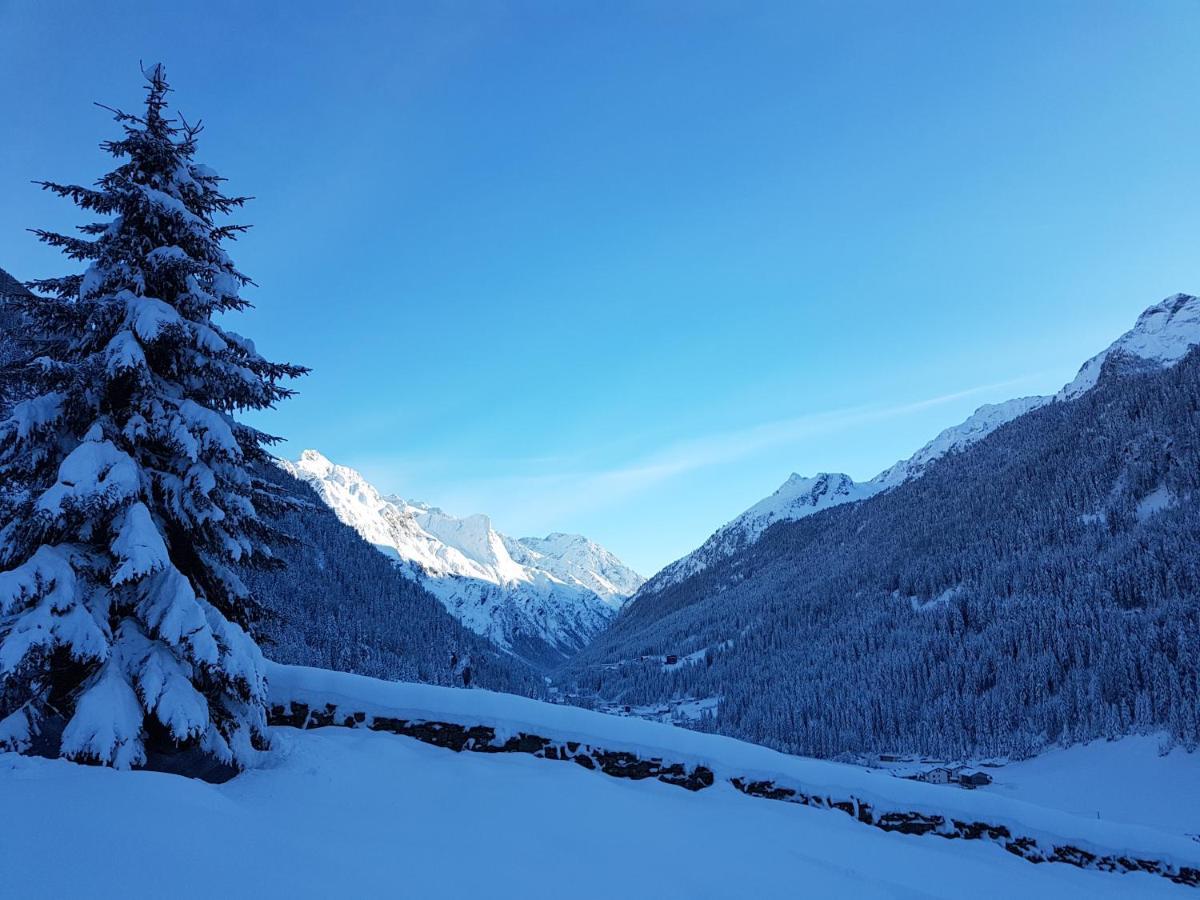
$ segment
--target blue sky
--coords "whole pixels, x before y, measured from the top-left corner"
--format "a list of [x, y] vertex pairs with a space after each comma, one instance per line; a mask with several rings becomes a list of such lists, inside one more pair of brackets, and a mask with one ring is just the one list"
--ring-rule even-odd
[[232, 251], [257, 282], [254, 311], [229, 324], [273, 356], [313, 366], [296, 399], [258, 420], [297, 453], [309, 445], [362, 470], [382, 488], [463, 514], [486, 511], [506, 533], [585, 532], [647, 574], [699, 544], [713, 529], [777, 487], [791, 472], [841, 471], [868, 478], [985, 402], [1054, 390], [1163, 295], [1199, 289], [1195, 206], [1200, 180], [1200, 5], [1193, 2], [827, 3], [79, 3], [1, 1], [0, 266], [25, 279], [64, 271], [64, 262], [36, 243], [26, 227], [69, 227], [79, 216], [29, 183], [34, 177], [91, 182], [107, 165], [96, 145], [116, 127], [92, 101], [134, 108], [141, 97], [137, 60], [165, 62], [181, 112], [207, 122], [199, 157], [256, 199], [244, 216], [256, 226]]

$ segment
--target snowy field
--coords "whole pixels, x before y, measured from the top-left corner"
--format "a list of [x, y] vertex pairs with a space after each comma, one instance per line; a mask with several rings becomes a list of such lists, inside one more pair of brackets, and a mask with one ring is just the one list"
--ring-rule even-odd
[[1200, 753], [1188, 753], [1178, 747], [1165, 756], [1159, 754], [1160, 739], [1153, 736], [1129, 736], [1113, 742], [1098, 741], [1063, 749], [1052, 749], [1032, 759], [985, 770], [995, 778], [994, 783], [979, 790], [1106, 821], [1129, 823], [1182, 834], [1200, 835]]
[[[1189, 753], [1179, 746], [1164, 754], [1159, 749], [1167, 744], [1164, 735], [1129, 735], [1113, 741], [1099, 740], [1066, 748], [1052, 748], [1031, 759], [1016, 762], [978, 760], [926, 762], [904, 760], [875, 763], [875, 767], [899, 777], [909, 777], [938, 765], [958, 766], [990, 775], [994, 783], [975, 789], [982, 794], [991, 794], [1104, 822], [1143, 826], [1170, 833], [1192, 837], [1200, 836], [1200, 752]], [[958, 784], [939, 786], [948, 791], [962, 791]]]
[[0, 844], [5, 896], [25, 898], [102, 897], [332, 897], [337, 896], [541, 898], [944, 897], [1185, 897], [1195, 892], [1150, 875], [1115, 875], [1058, 865], [1032, 865], [988, 844], [886, 833], [860, 825], [842, 814], [743, 797], [726, 785], [696, 794], [653, 781], [632, 782], [521, 755], [459, 754], [388, 734], [334, 729], [303, 732], [280, 727], [272, 763], [220, 787], [152, 772], [121, 772], [7, 755], [0, 756], [0, 795], [6, 819], [23, 823]]
[[[842, 813], [746, 797], [719, 779], [734, 768], [869, 795], [873, 802], [958, 811], [1115, 846], [1146, 848], [1195, 864], [1200, 846], [1183, 837], [1189, 815], [1171, 804], [1172, 789], [1193, 791], [1198, 758], [1181, 754], [1160, 758], [1150, 738], [1066, 750], [998, 770], [998, 783], [988, 792], [919, 784], [851, 766], [790, 757], [730, 739], [494, 693], [389, 683], [319, 670], [270, 666], [273, 698], [304, 697], [313, 703], [452, 722], [486, 722], [511, 733], [522, 729], [706, 762], [718, 773], [716, 786], [696, 793], [652, 780], [632, 781], [522, 754], [455, 753], [410, 738], [366, 730], [273, 728], [275, 747], [259, 768], [219, 786], [156, 773], [123, 772], [0, 753], [0, 801], [6, 820], [25, 823], [0, 842], [3, 895], [22, 898], [101, 897], [178, 897], [487, 896], [494, 898], [789, 897], [1193, 897], [1196, 891], [1147, 874], [1112, 874], [1060, 864], [1031, 865], [993, 843], [901, 835], [864, 826]], [[1117, 812], [1118, 791], [1088, 791], [1098, 778], [1116, 783], [1120, 774], [1142, 797]], [[1081, 801], [1103, 795], [1113, 818], [1098, 822]]]
[[[1079, 796], [1121, 796], [1143, 784], [1160, 784], [1200, 765], [1198, 755], [1156, 756], [1153, 743], [1096, 744], [1070, 751], [1063, 765], [1048, 764], [1039, 770], [1034, 760], [993, 771], [1001, 782], [998, 791], [970, 790], [897, 778], [885, 771], [790, 755], [719, 735], [701, 733], [635, 717], [611, 715], [494, 692], [392, 682], [313, 668], [268, 664], [271, 702], [284, 705], [295, 699], [313, 708], [334, 707], [337, 722], [352, 714], [494, 727], [498, 735], [511, 735], [521, 731], [558, 740], [572, 740], [602, 748], [710, 768], [718, 781], [732, 778], [759, 779], [840, 800], [854, 798], [870, 804], [877, 814], [888, 811], [915, 812], [1009, 827], [1015, 835], [1028, 836], [1047, 844], [1067, 843], [1102, 855], [1112, 853], [1170, 860], [1176, 864], [1200, 868], [1200, 844], [1185, 836], [1187, 830], [1164, 826], [1155, 816], [1153, 802], [1125, 800], [1132, 809], [1142, 802], [1141, 818], [1097, 817], [1093, 808], [1077, 809], [1061, 802], [1068, 793], [1063, 789], [1041, 796], [1037, 788], [1056, 778], [1075, 782]], [[1121, 764], [1110, 759], [1112, 746], [1127, 764], [1140, 766], [1137, 782], [1112, 780]], [[1163, 767], [1167, 764], [1177, 766], [1170, 774]]]

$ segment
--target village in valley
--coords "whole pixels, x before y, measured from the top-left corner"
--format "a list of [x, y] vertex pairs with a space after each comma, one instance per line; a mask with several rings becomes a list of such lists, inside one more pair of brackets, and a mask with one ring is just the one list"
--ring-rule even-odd
[[965, 766], [936, 766], [915, 774], [899, 776], [932, 784], [954, 784], [967, 789], [972, 789], [992, 783], [993, 779], [989, 774], [978, 770], [973, 770]]

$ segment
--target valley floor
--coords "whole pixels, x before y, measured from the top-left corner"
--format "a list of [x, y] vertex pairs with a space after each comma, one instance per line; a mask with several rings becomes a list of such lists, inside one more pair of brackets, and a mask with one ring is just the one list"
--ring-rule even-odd
[[696, 794], [653, 781], [631, 782], [518, 754], [457, 753], [388, 734], [340, 729], [303, 731], [278, 727], [271, 765], [217, 786], [156, 773], [115, 771], [0, 754], [0, 795], [7, 827], [0, 849], [6, 895], [25, 898], [98, 897], [180, 897], [485, 896], [496, 898], [831, 897], [1067, 897], [1190, 896], [1191, 890], [1146, 874], [1115, 875], [1056, 864], [1032, 865], [990, 844], [886, 833], [862, 826], [840, 813], [745, 798], [726, 785]]

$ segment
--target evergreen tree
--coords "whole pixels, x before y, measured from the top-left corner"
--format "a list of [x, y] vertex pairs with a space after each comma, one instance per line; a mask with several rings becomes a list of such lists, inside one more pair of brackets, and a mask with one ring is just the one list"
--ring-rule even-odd
[[36, 295], [18, 301], [36, 346], [33, 360], [17, 370], [21, 400], [0, 427], [0, 504], [0, 738], [0, 746], [60, 754], [122, 768], [146, 764], [148, 754], [186, 749], [240, 768], [265, 744], [265, 686], [261, 653], [253, 637], [259, 609], [236, 569], [256, 559], [269, 565], [271, 529], [258, 515], [280, 501], [253, 471], [275, 439], [234, 419], [238, 411], [268, 408], [293, 393], [280, 383], [307, 370], [262, 359], [252, 342], [214, 323], [214, 316], [247, 308], [238, 291], [248, 283], [221, 246], [247, 226], [217, 223], [247, 199], [225, 195], [217, 173], [194, 161], [200, 126], [167, 116], [168, 87], [161, 64], [142, 71], [149, 85], [142, 116], [112, 110], [125, 135], [101, 146], [121, 163], [92, 188], [51, 183], [42, 186], [103, 220], [82, 226], [78, 237], [37, 230], [40, 239], [87, 265], [85, 273], [32, 283]]

